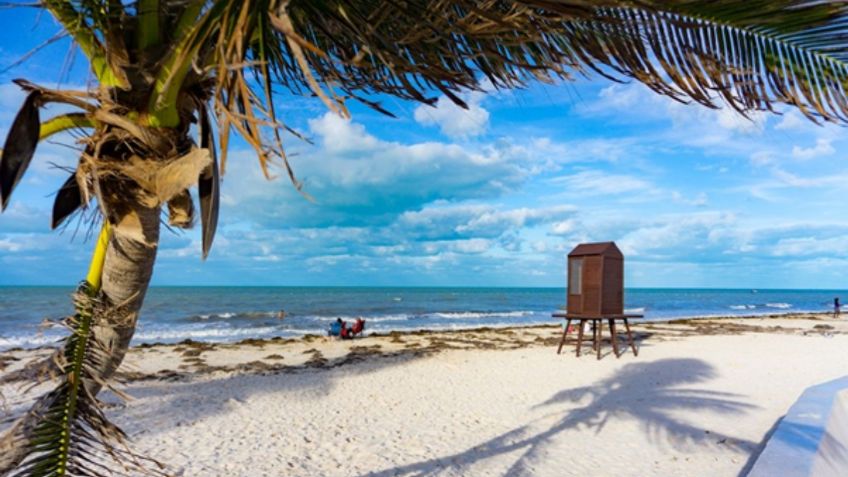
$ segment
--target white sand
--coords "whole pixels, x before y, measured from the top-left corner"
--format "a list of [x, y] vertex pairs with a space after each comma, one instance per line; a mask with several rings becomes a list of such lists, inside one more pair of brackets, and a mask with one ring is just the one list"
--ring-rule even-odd
[[[599, 362], [591, 352], [577, 359], [572, 352], [555, 355], [556, 328], [375, 337], [349, 342], [327, 341], [224, 346], [200, 352], [206, 366], [231, 366], [277, 356], [263, 360], [271, 366], [289, 365], [257, 375], [257, 365], [244, 371], [191, 372], [201, 368], [186, 366], [175, 380], [140, 380], [123, 387], [135, 399], [127, 404], [108, 397], [110, 416], [133, 438], [135, 449], [159, 459], [186, 476], [349, 476], [353, 475], [548, 476], [736, 476], [748, 466], [771, 428], [806, 387], [848, 374], [848, 324], [829, 319], [714, 320], [721, 324], [700, 328], [687, 324], [640, 326], [644, 338], [638, 358], [628, 351], [619, 359], [608, 353]], [[151, 374], [181, 366], [183, 347], [164, 346], [133, 350], [128, 360], [139, 372]], [[379, 344], [381, 353], [347, 365], [323, 369], [302, 366], [318, 352], [332, 364], [348, 356], [352, 346], [374, 346], [369, 351], [358, 347], [355, 353], [375, 352]], [[25, 397], [13, 385], [2, 388], [13, 416], [25, 410]], [[832, 330], [812, 329], [823, 324], [836, 327]], [[527, 347], [506, 350], [521, 341]], [[17, 352], [16, 357], [32, 356], [33, 352]], [[446, 346], [470, 349], [435, 350]]]

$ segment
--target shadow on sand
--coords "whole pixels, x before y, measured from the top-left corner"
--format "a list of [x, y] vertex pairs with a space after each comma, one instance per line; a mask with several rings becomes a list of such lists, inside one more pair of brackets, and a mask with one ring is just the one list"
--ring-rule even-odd
[[[138, 381], [124, 390], [133, 400], [154, 399], [143, 406], [130, 406], [111, 392], [105, 392], [100, 396], [109, 410], [120, 409], [120, 413], [111, 411], [111, 416], [131, 437], [139, 433], [154, 434], [167, 431], [175, 426], [187, 425], [209, 416], [229, 413], [256, 394], [281, 394], [306, 391], [325, 396], [331, 392], [337, 379], [376, 372], [381, 369], [429, 356], [433, 352], [426, 350], [408, 349], [379, 354], [379, 359], [371, 359], [370, 353], [359, 354], [355, 350], [340, 358], [327, 360], [318, 353], [313, 358], [318, 363], [295, 366], [281, 366], [276, 369], [262, 368], [208, 380], [194, 380], [195, 374], [187, 372], [171, 380], [150, 380]], [[345, 371], [337, 373], [328, 372], [343, 367]], [[214, 394], [208, 395], [213, 388]]]
[[[552, 410], [544, 420], [557, 416], [554, 425], [540, 431], [538, 422], [528, 423], [457, 453], [367, 474], [379, 477], [410, 475], [421, 476], [442, 473], [471, 475], [470, 466], [483, 460], [509, 453], [520, 452], [519, 456], [504, 474], [508, 476], [533, 475], [527, 466], [543, 456], [546, 446], [550, 446], [557, 435], [570, 429], [581, 427], [599, 434], [610, 421], [626, 419], [638, 420], [649, 442], [665, 442], [683, 450], [696, 445], [726, 445], [749, 451], [757, 447], [757, 443], [705, 430], [674, 418], [673, 414], [680, 410], [728, 414], [740, 414], [755, 407], [737, 400], [739, 396], [727, 393], [683, 387], [716, 378], [716, 373], [708, 363], [694, 359], [667, 359], [648, 363], [628, 363], [613, 376], [599, 382], [594, 386], [563, 390], [533, 408]], [[645, 386], [646, 381], [653, 385]]]

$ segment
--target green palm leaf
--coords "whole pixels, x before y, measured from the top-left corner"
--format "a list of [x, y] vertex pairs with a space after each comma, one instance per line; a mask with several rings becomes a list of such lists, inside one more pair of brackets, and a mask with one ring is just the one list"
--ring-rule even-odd
[[[87, 387], [94, 383], [92, 369], [96, 369], [105, 358], [103, 349], [92, 332], [93, 316], [102, 310], [97, 311], [96, 288], [86, 280], [75, 295], [76, 314], [65, 321], [71, 332], [65, 341], [60, 359], [62, 379], [55, 389], [40, 400], [45, 406], [40, 413], [40, 420], [34, 430], [24, 460], [10, 475], [33, 477], [86, 476], [94, 477], [120, 475], [128, 475], [132, 472], [150, 475], [166, 475], [160, 471], [161, 464], [133, 453], [126, 446], [124, 433], [107, 419], [100, 408], [96, 398]], [[117, 472], [102, 459], [109, 455], [126, 473]]]

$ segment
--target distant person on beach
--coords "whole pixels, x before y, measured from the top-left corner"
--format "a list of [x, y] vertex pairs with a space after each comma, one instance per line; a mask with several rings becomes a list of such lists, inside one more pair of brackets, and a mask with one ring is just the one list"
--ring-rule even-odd
[[346, 322], [339, 318], [331, 324], [328, 330], [328, 336], [337, 336], [343, 339], [351, 339], [364, 331], [365, 325], [365, 319], [358, 318], [354, 324], [348, 328]]
[[345, 328], [345, 322], [341, 318], [337, 318], [336, 322], [331, 323], [330, 327], [328, 330], [328, 336], [341, 336], [342, 332]]
[[839, 301], [839, 297], [835, 297], [834, 300], [834, 315], [835, 317], [839, 317], [840, 313], [840, 308], [841, 306]]

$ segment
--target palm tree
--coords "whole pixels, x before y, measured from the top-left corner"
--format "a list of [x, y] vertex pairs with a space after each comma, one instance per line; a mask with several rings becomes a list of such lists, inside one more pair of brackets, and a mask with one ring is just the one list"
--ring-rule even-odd
[[[60, 383], [11, 428], [0, 443], [0, 475], [96, 475], [109, 472], [100, 466], [102, 451], [132, 459], [136, 456], [109, 443], [122, 436], [98, 410], [96, 396], [120, 365], [132, 337], [155, 261], [163, 206], [171, 226], [188, 227], [200, 216], [203, 258], [208, 255], [215, 233], [218, 213], [219, 173], [223, 172], [231, 131], [240, 135], [254, 149], [265, 174], [272, 165], [284, 166], [296, 188], [301, 188], [287, 162], [282, 139], [286, 131], [297, 136], [275, 113], [274, 88], [315, 96], [330, 109], [347, 117], [346, 101], [358, 101], [389, 115], [376, 100], [381, 94], [433, 105], [438, 93], [465, 107], [458, 93], [478, 89], [483, 78], [496, 88], [519, 88], [533, 81], [567, 80], [591, 72], [613, 80], [634, 78], [662, 95], [715, 108], [723, 104], [743, 114], [752, 111], [773, 111], [780, 102], [796, 107], [812, 121], [845, 122], [848, 117], [848, 16], [845, 1], [781, 0], [225, 0], [41, 0], [29, 6], [45, 9], [58, 21], [88, 59], [98, 87], [88, 91], [55, 90], [17, 79], [28, 94], [10, 129], [0, 161], [0, 205], [5, 209], [40, 140], [70, 128], [84, 132], [78, 166], [56, 195], [52, 224], [54, 228], [95, 199], [103, 227], [88, 279], [77, 298], [77, 314], [68, 320], [71, 333], [54, 361]], [[77, 109], [41, 122], [38, 108], [53, 102]], [[195, 210], [189, 188], [198, 186], [199, 214]]]

